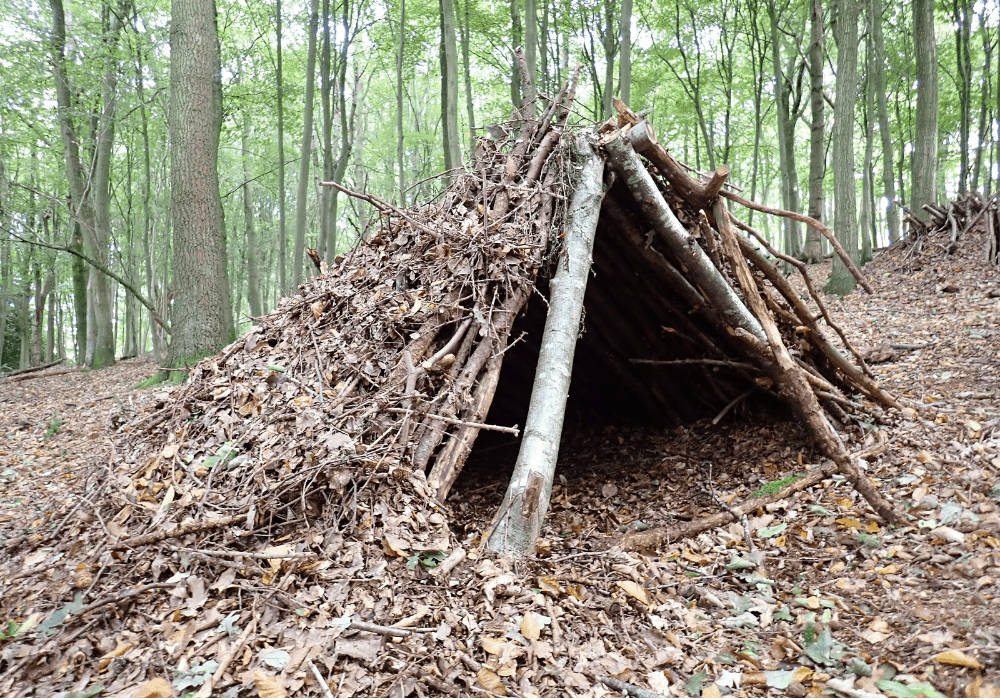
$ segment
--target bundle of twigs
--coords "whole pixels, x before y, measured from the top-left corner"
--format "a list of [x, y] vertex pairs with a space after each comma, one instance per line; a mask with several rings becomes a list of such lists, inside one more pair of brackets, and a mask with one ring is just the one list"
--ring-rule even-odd
[[928, 217], [924, 220], [909, 212], [903, 219], [910, 227], [907, 242], [919, 246], [928, 234], [946, 234], [950, 238], [945, 250], [951, 255], [958, 249], [959, 242], [971, 232], [975, 231], [985, 235], [987, 261], [995, 265], [1000, 265], [1000, 215], [997, 195], [985, 196], [975, 193], [969, 193], [959, 196], [945, 205], [925, 204], [922, 208]]

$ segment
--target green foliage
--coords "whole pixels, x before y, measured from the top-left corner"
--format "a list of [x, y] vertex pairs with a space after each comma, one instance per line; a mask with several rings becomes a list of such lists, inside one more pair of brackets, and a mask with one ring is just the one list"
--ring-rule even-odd
[[800, 474], [792, 474], [785, 478], [769, 482], [751, 494], [751, 497], [756, 497], [764, 495], [772, 495], [776, 494], [782, 489], [794, 482], [796, 478], [804, 475]]
[[53, 410], [50, 424], [44, 436], [46, 440], [57, 434], [66, 423], [66, 421], [58, 418], [55, 410]]

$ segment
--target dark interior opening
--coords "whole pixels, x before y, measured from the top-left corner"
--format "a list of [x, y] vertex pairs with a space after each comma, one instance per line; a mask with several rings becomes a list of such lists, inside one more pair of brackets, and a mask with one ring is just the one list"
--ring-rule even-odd
[[[583, 331], [576, 348], [564, 430], [566, 440], [578, 431], [592, 432], [609, 426], [668, 427], [713, 418], [738, 399], [725, 415], [726, 421], [789, 416], [788, 409], [774, 395], [758, 387], [751, 376], [732, 361], [730, 365], [703, 364], [696, 361], [739, 358], [701, 312], [691, 309], [665, 286], [631, 241], [624, 237], [623, 227], [631, 227], [649, 240], [630, 195], [617, 183], [605, 199], [596, 234], [592, 271], [586, 291]], [[538, 289], [513, 327], [497, 390], [486, 423], [524, 428], [547, 310], [548, 280], [539, 278]], [[510, 478], [520, 441], [508, 434], [481, 431], [463, 472], [486, 469], [497, 478]], [[681, 361], [685, 364], [661, 365], [633, 363], [633, 359]], [[473, 474], [462, 475], [453, 493], [461, 493]]]

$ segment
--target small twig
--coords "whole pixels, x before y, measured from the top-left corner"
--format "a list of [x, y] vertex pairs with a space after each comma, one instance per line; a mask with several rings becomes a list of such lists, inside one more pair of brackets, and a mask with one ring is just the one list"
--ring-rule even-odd
[[[484, 430], [488, 430], [511, 434], [519, 436], [520, 432], [517, 426], [511, 427], [464, 421], [459, 419], [428, 413], [426, 417], [444, 422], [449, 424], [472, 427]], [[412, 414], [411, 413], [415, 412], [411, 409], [399, 408], [387, 408], [387, 412]]]
[[351, 197], [365, 201], [386, 214], [393, 214], [403, 219], [419, 230], [432, 236], [436, 239], [439, 234], [425, 225], [421, 224], [413, 219], [402, 210], [387, 202], [373, 195], [365, 194], [352, 191], [335, 182], [320, 181], [317, 185], [332, 187], [346, 194]]
[[717, 425], [726, 414], [734, 407], [752, 394], [758, 388], [754, 386], [741, 394], [728, 403], [711, 421], [712, 425]]
[[326, 698], [332, 698], [334, 697], [327, 683], [312, 660], [308, 660], [308, 665], [310, 669], [323, 691]]
[[599, 677], [600, 681], [611, 688], [635, 697], [646, 698], [662, 698], [663, 696], [609, 676], [604, 675]]
[[164, 588], [169, 587], [163, 583], [153, 583], [144, 585], [132, 590], [103, 598], [72, 613], [71, 616], [80, 617], [96, 609], [112, 603], [117, 603], [128, 599], [155, 588]]
[[169, 539], [235, 524], [247, 520], [248, 513], [241, 514], [205, 521], [196, 521], [168, 530], [162, 530], [110, 544], [111, 551], [133, 548]]

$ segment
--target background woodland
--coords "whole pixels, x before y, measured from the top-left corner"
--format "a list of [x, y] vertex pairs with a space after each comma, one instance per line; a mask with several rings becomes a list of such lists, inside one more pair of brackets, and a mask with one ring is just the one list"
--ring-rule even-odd
[[[749, 198], [826, 220], [860, 263], [902, 235], [909, 218], [926, 218], [922, 206], [966, 192], [996, 192], [1000, 122], [997, 0], [895, 3], [881, 0], [636, 0], [514, 0], [501, 5], [477, 0], [312, 0], [308, 3], [179, 0], [152, 3], [2, 0], [0, 56], [0, 370], [22, 369], [66, 357], [90, 367], [108, 366], [118, 357], [166, 351], [171, 335], [194, 334], [193, 308], [220, 321], [197, 343], [171, 348], [171, 364], [216, 350], [272, 307], [312, 270], [306, 247], [330, 262], [374, 230], [376, 212], [365, 203], [316, 184], [327, 180], [404, 205], [429, 201], [448, 184], [439, 172], [469, 166], [481, 139], [498, 134], [524, 99], [512, 49], [523, 45], [540, 101], [554, 95], [576, 65], [583, 65], [574, 121], [591, 125], [610, 116], [612, 94], [639, 110], [652, 110], [664, 145], [688, 165], [705, 172], [726, 164]], [[173, 106], [198, 67], [221, 88], [221, 99], [208, 99], [207, 132]], [[758, 221], [766, 235], [789, 255], [815, 260], [825, 251], [798, 223]], [[184, 234], [192, 218], [189, 189], [206, 191], [222, 205], [204, 240]], [[203, 45], [206, 58], [184, 63], [173, 37], [219, 37]], [[209, 176], [178, 156], [191, 143], [209, 153]], [[827, 291], [849, 293], [854, 281], [836, 261]], [[198, 279], [215, 283], [207, 297], [184, 298]], [[210, 275], [190, 266], [207, 252], [215, 256]]]

